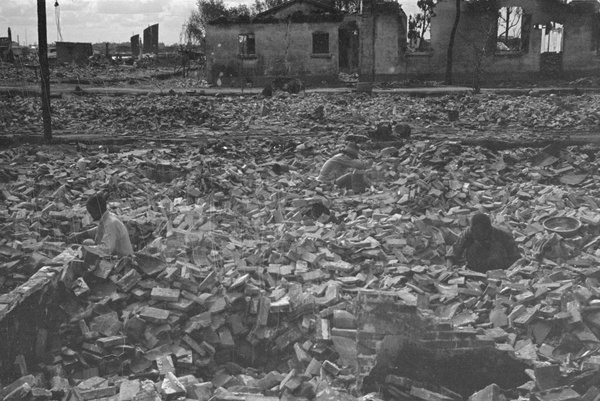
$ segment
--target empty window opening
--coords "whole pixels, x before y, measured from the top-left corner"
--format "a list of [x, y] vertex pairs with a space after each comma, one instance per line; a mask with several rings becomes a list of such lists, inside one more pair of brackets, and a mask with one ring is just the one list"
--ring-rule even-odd
[[431, 19], [435, 16], [434, 9], [437, 2], [433, 0], [418, 0], [416, 4], [416, 8], [411, 4], [406, 10], [414, 9], [419, 10], [408, 14], [407, 33], [407, 50], [410, 52], [427, 52], [432, 50], [431, 45]]
[[315, 32], [312, 36], [312, 54], [329, 54], [329, 33]]
[[549, 23], [536, 25], [538, 26], [535, 27], [541, 30], [540, 58], [540, 73], [545, 76], [551, 78], [557, 78], [561, 77], [563, 69], [563, 42], [564, 30], [563, 25], [553, 22], [547, 22]]
[[239, 51], [240, 55], [256, 55], [255, 44], [255, 38], [254, 34], [239, 34]]
[[550, 22], [541, 28], [542, 34], [541, 53], [562, 53], [563, 49], [563, 39], [564, 29], [562, 24], [556, 23], [554, 22]]
[[497, 42], [496, 50], [499, 52], [508, 51], [506, 52], [523, 51], [527, 51], [528, 48], [530, 24], [531, 19], [529, 15], [524, 13], [522, 7], [511, 6], [509, 7], [503, 7], [498, 11], [497, 36]]

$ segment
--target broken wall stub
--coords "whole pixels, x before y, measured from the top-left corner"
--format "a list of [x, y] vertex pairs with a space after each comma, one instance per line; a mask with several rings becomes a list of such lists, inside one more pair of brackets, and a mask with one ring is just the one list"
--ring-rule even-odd
[[[6, 294], [0, 295], [0, 388], [27, 373], [19, 370], [24, 366], [33, 367], [44, 361], [53, 339], [58, 335], [60, 319], [58, 317], [60, 310], [59, 294], [60, 282], [66, 267], [76, 256], [72, 249], [68, 249], [53, 259], [55, 266], [43, 266], [23, 284]], [[24, 360], [24, 364], [15, 362], [19, 360]]]
[[91, 43], [79, 42], [56, 42], [56, 55], [57, 61], [68, 63], [72, 62], [79, 63], [86, 63], [89, 57], [93, 55], [93, 49]]
[[158, 54], [159, 32], [159, 24], [155, 24], [148, 27], [143, 31], [143, 54]]
[[54, 296], [60, 274], [55, 270], [44, 267], [30, 278], [26, 283], [11, 292], [0, 297], [0, 309], [10, 311], [2, 316], [0, 323], [1, 327], [0, 334], [0, 358], [2, 362], [0, 366], [0, 384], [5, 385], [16, 379], [26, 372], [16, 372], [12, 364], [20, 354], [24, 358], [26, 366], [32, 367], [43, 361], [48, 340], [49, 326], [58, 320], [53, 317], [57, 309]]
[[[407, 18], [401, 7], [395, 2], [379, 2], [375, 1], [367, 12], [359, 20], [359, 37], [360, 49], [359, 72], [361, 81], [370, 81], [377, 77], [385, 77], [389, 79], [398, 78], [404, 70], [402, 63], [406, 40], [406, 24]], [[350, 19], [351, 15], [345, 18]]]
[[360, 389], [363, 379], [368, 376], [376, 364], [390, 364], [407, 344], [414, 343], [420, 339], [426, 328], [425, 322], [418, 314], [417, 307], [403, 301], [396, 292], [377, 292], [361, 291], [358, 296], [356, 302], [357, 332], [356, 344], [357, 354], [356, 358], [357, 376], [357, 384]]
[[133, 57], [136, 58], [140, 56], [141, 52], [141, 44], [140, 37], [139, 35], [135, 35], [130, 38], [130, 40], [131, 52]]
[[[356, 348], [355, 360], [351, 363], [345, 362], [357, 369], [357, 386], [367, 392], [374, 391], [385, 383], [389, 386], [398, 386], [397, 381], [393, 384], [387, 383], [389, 376], [404, 378], [400, 381], [405, 387], [397, 390], [406, 392], [421, 391], [420, 382], [437, 383], [450, 389], [450, 398], [454, 398], [455, 392], [468, 396], [474, 391], [495, 382], [512, 388], [527, 381], [524, 364], [514, 359], [506, 352], [496, 349], [495, 340], [480, 330], [466, 326], [456, 327], [451, 320], [434, 317], [429, 311], [418, 308], [416, 303], [402, 298], [403, 293], [379, 291], [360, 291], [355, 302], [355, 311], [357, 326], [355, 342]], [[342, 359], [348, 359], [348, 349], [352, 343], [347, 338], [341, 347], [334, 337], [334, 343]]]

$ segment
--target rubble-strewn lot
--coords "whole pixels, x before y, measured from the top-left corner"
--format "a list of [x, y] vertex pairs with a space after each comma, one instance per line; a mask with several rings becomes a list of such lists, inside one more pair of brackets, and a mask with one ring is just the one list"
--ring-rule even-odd
[[[357, 383], [375, 365], [362, 341], [371, 339], [371, 351], [384, 346], [386, 334], [370, 328], [359, 297], [386, 294], [400, 308], [398, 314], [424, 330], [409, 337], [421, 348], [447, 355], [465, 352], [496, 352], [527, 364], [527, 379], [513, 383], [503, 396], [497, 386], [488, 387], [476, 399], [595, 400], [599, 393], [600, 230], [597, 147], [513, 148], [499, 151], [461, 144], [460, 138], [539, 139], [554, 132], [595, 132], [600, 120], [598, 95], [536, 96], [467, 95], [424, 98], [383, 95], [280, 94], [272, 99], [183, 96], [102, 97], [69, 95], [52, 101], [57, 132], [86, 139], [56, 146], [13, 146], [0, 152], [0, 262], [1, 304], [15, 302], [9, 295], [41, 267], [66, 249], [65, 236], [91, 223], [83, 205], [87, 196], [100, 189], [110, 190], [110, 208], [128, 225], [137, 254], [133, 259], [100, 263], [91, 274], [63, 279], [59, 329], [49, 335], [48, 357], [33, 365], [15, 361], [0, 398], [147, 400], [184, 397], [201, 400], [408, 399], [449, 401], [469, 396], [461, 386], [424, 379], [432, 376], [400, 369], [378, 378], [379, 393], [363, 394]], [[510, 270], [480, 274], [462, 270], [448, 271], [443, 263], [446, 252], [476, 210], [490, 213], [494, 222], [511, 230], [524, 254]], [[372, 161], [372, 187], [363, 194], [327, 189], [314, 180], [323, 162], [349, 138], [359, 139], [364, 158]], [[39, 130], [37, 98], [0, 98], [1, 130], [10, 134]], [[407, 122], [416, 129], [412, 139], [377, 142], [368, 137], [379, 121]], [[572, 216], [583, 222], [581, 230], [565, 239], [543, 228], [544, 219], [555, 216]], [[89, 140], [89, 133], [124, 138], [145, 136], [148, 141], [102, 145]], [[448, 110], [459, 110], [459, 122], [448, 122]], [[323, 104], [324, 117], [316, 111]]]
[[[348, 129], [355, 133], [367, 130], [380, 120], [404, 121], [414, 126], [427, 128], [438, 124], [449, 125], [448, 110], [459, 111], [459, 120], [452, 125], [460, 129], [473, 130], [489, 129], [530, 130], [537, 132], [559, 129], [597, 129], [600, 125], [600, 94], [566, 95], [513, 96], [496, 94], [468, 95], [451, 95], [433, 98], [419, 98], [390, 94], [371, 97], [365, 94], [357, 96], [339, 96], [328, 94], [310, 94], [290, 95], [281, 93], [273, 99], [228, 97], [220, 98], [179, 94], [164, 96], [154, 94], [135, 96], [98, 96], [72, 92], [52, 101], [53, 113], [53, 126], [58, 132], [79, 133], [92, 132], [140, 133], [160, 136], [165, 130], [206, 128], [240, 135], [254, 129], [271, 130], [278, 134], [316, 132], [343, 132]], [[10, 100], [1, 99], [0, 129], [7, 132], [31, 132], [41, 125], [41, 116], [38, 112], [40, 100], [36, 97], [21, 97], [18, 92]], [[324, 118], [315, 118], [315, 108], [320, 105], [324, 106]]]

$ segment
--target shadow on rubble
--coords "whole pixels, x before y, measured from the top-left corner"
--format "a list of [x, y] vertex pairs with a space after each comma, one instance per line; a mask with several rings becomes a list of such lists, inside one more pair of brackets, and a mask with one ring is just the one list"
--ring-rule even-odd
[[[386, 361], [380, 361], [363, 381], [363, 391], [366, 393], [380, 390], [395, 398], [398, 392], [411, 392], [398, 386], [398, 381], [390, 380], [391, 375], [409, 380], [401, 379], [400, 383], [409, 382], [413, 385], [435, 392], [450, 395], [454, 392], [466, 399], [474, 393], [494, 383], [504, 389], [514, 389], [530, 380], [525, 371], [529, 366], [512, 358], [507, 352], [498, 351], [494, 348], [476, 349], [455, 354], [446, 351], [426, 349], [408, 345], [402, 349], [398, 355], [392, 356]], [[448, 393], [445, 389], [452, 390]]]

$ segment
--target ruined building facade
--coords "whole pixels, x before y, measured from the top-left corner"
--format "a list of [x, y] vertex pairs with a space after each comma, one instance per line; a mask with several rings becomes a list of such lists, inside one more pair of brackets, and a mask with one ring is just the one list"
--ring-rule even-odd
[[[437, 3], [427, 39], [415, 47], [415, 38], [409, 30], [407, 16], [397, 3], [377, 0], [363, 0], [359, 12], [350, 15], [312, 0], [292, 0], [249, 19], [228, 20], [224, 18], [209, 22], [206, 32], [206, 53], [210, 82], [225, 86], [260, 86], [278, 77], [297, 77], [307, 82], [317, 84], [336, 81], [340, 72], [358, 72], [362, 81], [389, 81], [409, 79], [438, 80], [444, 77], [449, 43], [456, 12], [456, 1], [441, 0]], [[456, 82], [469, 83], [478, 73], [485, 81], [504, 80], [527, 80], [541, 76], [582, 76], [600, 71], [600, 23], [599, 2], [578, 0], [567, 3], [557, 0], [488, 0], [468, 1], [460, 0], [460, 21], [455, 35], [453, 73]]]

